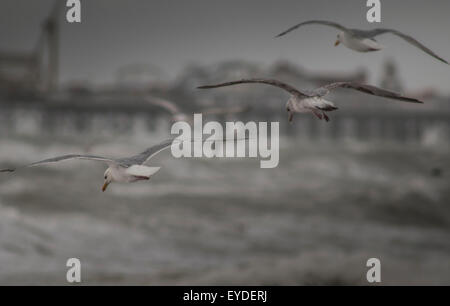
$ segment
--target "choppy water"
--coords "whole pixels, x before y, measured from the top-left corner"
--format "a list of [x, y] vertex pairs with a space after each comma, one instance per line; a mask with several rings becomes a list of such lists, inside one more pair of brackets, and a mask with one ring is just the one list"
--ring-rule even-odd
[[[429, 138], [418, 144], [343, 142], [335, 143], [298, 141], [295, 137], [280, 139], [280, 166], [274, 169], [260, 169], [257, 159], [173, 159], [169, 151], [155, 158], [152, 164], [162, 166], [162, 170], [148, 182], [125, 185], [112, 184], [105, 194], [101, 190], [105, 166], [87, 162], [68, 162], [63, 165], [30, 169], [10, 175], [0, 175], [0, 284], [66, 284], [66, 259], [73, 257], [81, 259], [83, 284], [306, 284], [366, 284], [366, 260], [371, 257], [380, 258], [383, 284], [450, 284], [450, 149], [446, 144]], [[134, 133], [132, 137], [105, 137], [96, 145], [94, 136], [50, 137], [4, 136], [0, 141], [0, 165], [13, 165], [59, 154], [87, 150], [91, 153], [118, 156], [134, 153], [167, 137], [161, 132], [150, 135]]]

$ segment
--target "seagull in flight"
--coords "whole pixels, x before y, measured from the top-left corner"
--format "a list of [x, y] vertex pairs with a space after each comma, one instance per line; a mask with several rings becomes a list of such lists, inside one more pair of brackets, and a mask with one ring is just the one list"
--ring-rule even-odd
[[[181, 111], [177, 104], [171, 101], [157, 97], [153, 97], [147, 96], [149, 97], [145, 97], [145, 101], [148, 103], [162, 108], [169, 112], [171, 116], [171, 120], [174, 122], [183, 121], [191, 123], [193, 119], [191, 115]], [[228, 115], [238, 113], [246, 112], [249, 108], [248, 106], [232, 106], [234, 107], [222, 108], [209, 108], [198, 111], [204, 115], [221, 115], [223, 114]]]
[[417, 40], [410, 36], [393, 29], [382, 28], [378, 28], [371, 30], [349, 29], [337, 23], [329, 21], [317, 20], [303, 22], [298, 24], [277, 35], [276, 37], [281, 37], [294, 30], [295, 30], [304, 25], [317, 24], [333, 27], [339, 30], [335, 44], [336, 47], [341, 43], [350, 49], [360, 52], [370, 52], [382, 50], [382, 46], [374, 39], [377, 36], [388, 33], [395, 35], [403, 39], [412, 45], [418, 48], [438, 60], [444, 63], [449, 64], [448, 62], [436, 54]]
[[151, 167], [143, 165], [150, 159], [157, 154], [172, 145], [174, 139], [169, 139], [147, 149], [143, 152], [134, 156], [116, 159], [101, 156], [73, 154], [65, 155], [43, 160], [26, 165], [17, 169], [13, 168], [7, 169], [0, 169], [0, 172], [13, 172], [19, 169], [64, 161], [73, 159], [99, 161], [104, 162], [108, 167], [104, 174], [104, 183], [102, 189], [103, 193], [112, 182], [125, 183], [131, 183], [144, 180], [149, 180], [151, 176], [160, 170], [160, 167]]
[[180, 110], [177, 104], [176, 104], [172, 102], [161, 98], [155, 97], [145, 97], [145, 101], [150, 104], [160, 107], [169, 112], [171, 116], [171, 120], [175, 122], [180, 121], [189, 121], [190, 119], [188, 115]]
[[290, 93], [291, 96], [286, 105], [286, 109], [288, 113], [288, 118], [289, 122], [292, 122], [294, 113], [312, 113], [321, 120], [324, 119], [328, 121], [330, 120], [326, 113], [338, 109], [333, 102], [325, 100], [324, 97], [329, 94], [332, 90], [339, 88], [345, 88], [352, 89], [372, 95], [406, 102], [419, 103], [423, 103], [422, 101], [412, 98], [406, 97], [400, 94], [369, 85], [352, 82], [340, 82], [332, 83], [316, 89], [301, 91], [292, 86], [274, 79], [242, 79], [242, 80], [212, 85], [200, 86], [199, 89], [208, 89], [243, 84], [250, 83], [265, 84], [278, 87]]

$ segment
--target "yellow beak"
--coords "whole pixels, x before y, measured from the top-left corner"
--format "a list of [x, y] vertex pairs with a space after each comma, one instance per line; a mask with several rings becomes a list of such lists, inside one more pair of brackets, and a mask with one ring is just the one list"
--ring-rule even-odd
[[104, 193], [107, 188], [109, 184], [108, 182], [105, 182], [102, 188], [102, 190]]
[[341, 43], [339, 42], [341, 41], [337, 40], [334, 45], [335, 46], [337, 46]]

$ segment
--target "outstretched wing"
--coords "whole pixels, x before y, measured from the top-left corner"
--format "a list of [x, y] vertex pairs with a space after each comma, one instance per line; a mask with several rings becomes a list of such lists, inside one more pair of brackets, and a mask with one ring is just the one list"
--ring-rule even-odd
[[281, 88], [285, 90], [291, 94], [294, 95], [307, 97], [308, 95], [285, 83], [272, 79], [244, 79], [237, 81], [229, 82], [213, 85], [209, 85], [197, 87], [197, 88], [202, 89], [208, 89], [222, 87], [235, 85], [239, 84], [254, 83], [258, 83], [270, 85], [275, 86]]
[[402, 33], [396, 30], [391, 29], [379, 28], [380, 29], [376, 29], [369, 31], [367, 31], [366, 34], [369, 38], [372, 38], [379, 35], [387, 33], [390, 33], [402, 38], [403, 39], [414, 46], [420, 49], [431, 56], [444, 63], [449, 64], [448, 62], [436, 54], [431, 50], [418, 41], [412, 37], [408, 35]]
[[127, 158], [117, 160], [121, 163], [127, 164], [128, 166], [135, 165], [139, 165], [143, 164], [149, 160], [151, 158], [160, 152], [170, 147], [175, 139], [168, 139], [158, 144], [147, 149], [143, 152], [137, 155]]
[[407, 97], [400, 94], [373, 86], [358, 83], [350, 82], [336, 82], [338, 83], [333, 83], [322, 87], [317, 90], [325, 91], [330, 91], [337, 88], [348, 88], [353, 89], [372, 95], [392, 99], [408, 102], [415, 103], [423, 103], [423, 102], [414, 98]]
[[18, 168], [0, 169], [0, 172], [13, 172], [21, 168], [24, 168], [37, 166], [47, 164], [54, 163], [62, 161], [77, 159], [86, 160], [102, 161], [109, 165], [119, 163], [115, 160], [99, 156], [89, 155], [70, 154], [68, 155], [60, 156], [32, 163]]
[[176, 104], [172, 102], [161, 98], [155, 97], [147, 97], [146, 96], [145, 101], [153, 105], [155, 105], [163, 108], [167, 111], [171, 113], [173, 115], [177, 115], [182, 113]]
[[277, 35], [276, 37], [280, 37], [304, 25], [313, 24], [319, 24], [328, 26], [333, 27], [346, 32], [349, 30], [345, 27], [337, 23], [329, 21], [319, 20], [310, 20], [312, 21], [308, 21], [300, 23], [296, 25]]

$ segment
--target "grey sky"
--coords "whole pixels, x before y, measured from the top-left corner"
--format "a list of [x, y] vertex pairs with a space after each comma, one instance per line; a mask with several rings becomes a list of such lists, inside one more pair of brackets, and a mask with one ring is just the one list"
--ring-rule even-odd
[[[313, 71], [352, 71], [360, 67], [367, 67], [374, 75], [371, 82], [378, 82], [382, 64], [385, 59], [395, 58], [408, 89], [435, 87], [446, 93], [450, 93], [450, 67], [437, 61], [398, 38], [388, 35], [380, 36], [379, 42], [386, 47], [383, 51], [367, 54], [357, 53], [342, 47], [333, 47], [337, 31], [323, 26], [308, 26], [282, 38], [274, 39], [274, 35], [298, 22], [310, 19], [327, 19], [340, 22], [347, 26], [364, 28], [383, 27], [394, 28], [414, 36], [445, 59], [450, 60], [450, 17], [450, 0], [382, 0], [382, 24], [368, 24], [365, 18], [367, 9], [365, 0], [280, 0], [226, 0], [83, 0], [82, 5], [82, 24], [63, 23], [62, 29], [61, 76], [63, 81], [85, 79], [101, 83], [114, 81], [117, 67], [133, 63], [149, 63], [157, 65], [172, 77], [189, 63], [211, 64], [223, 60], [242, 59], [268, 65], [277, 60], [286, 59]], [[36, 42], [41, 22], [48, 13], [53, 1], [0, 0], [0, 50], [30, 50]]]

